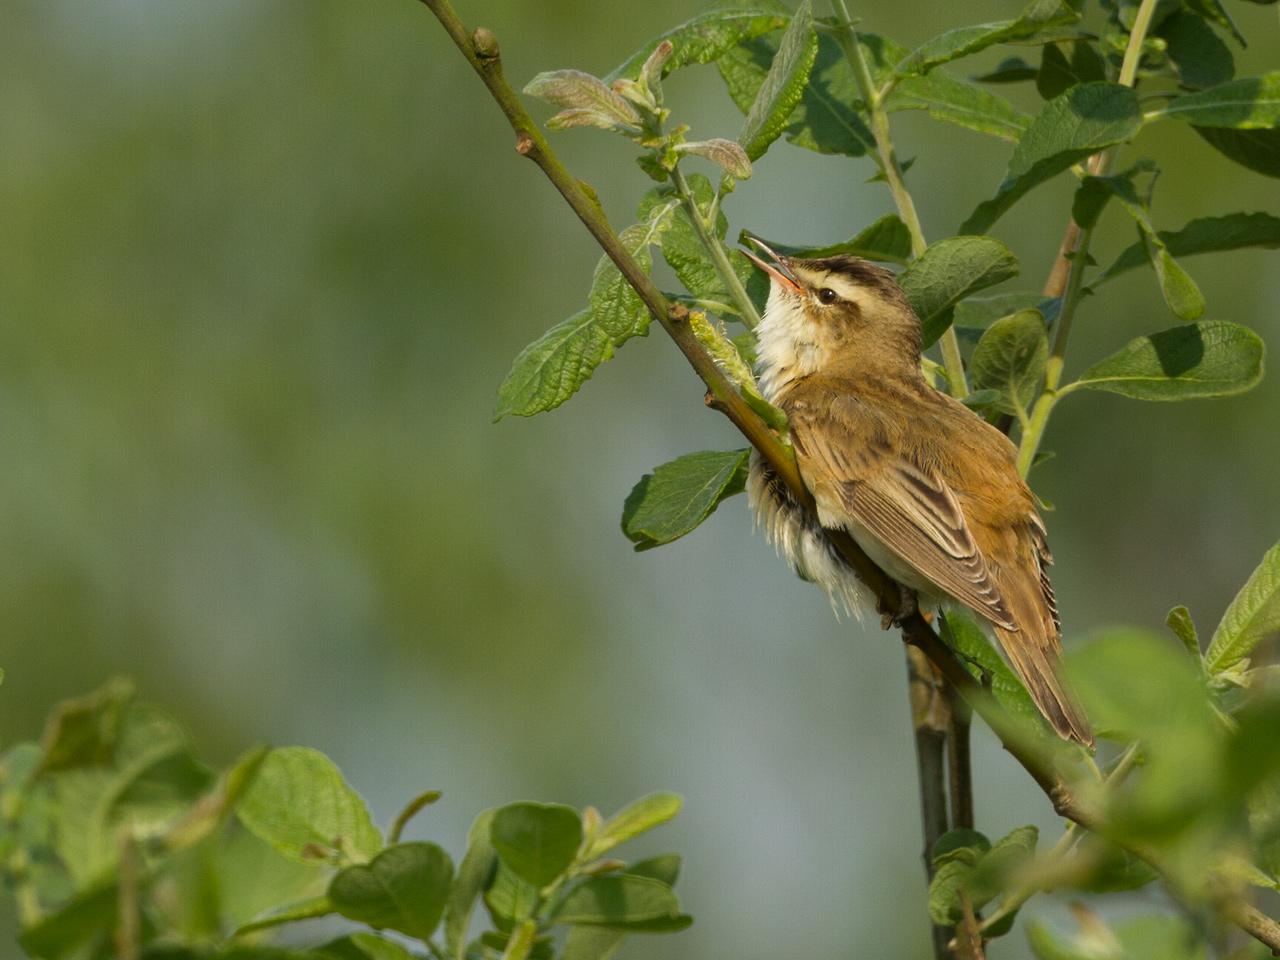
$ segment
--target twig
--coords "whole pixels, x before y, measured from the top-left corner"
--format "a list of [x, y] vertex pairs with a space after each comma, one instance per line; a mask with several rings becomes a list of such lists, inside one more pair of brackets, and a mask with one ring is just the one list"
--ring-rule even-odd
[[416, 796], [402, 809], [393, 822], [388, 832], [387, 842], [389, 846], [398, 843], [405, 827], [413, 817], [425, 807], [435, 803], [441, 798], [442, 794], [440, 790], [426, 790]]
[[707, 223], [680, 168], [677, 164], [672, 171], [673, 182], [701, 243], [711, 259], [717, 274], [733, 302], [735, 310], [744, 325], [753, 330], [759, 325], [760, 317], [730, 262], [723, 246], [715, 232], [714, 223]]
[[[489, 90], [517, 134], [517, 152], [536, 162], [686, 357], [730, 419], [765, 458], [803, 509], [814, 511], [813, 501], [802, 481], [793, 456], [730, 383], [685, 324], [673, 320], [671, 305], [621, 244], [596, 204], [592, 203], [553, 152], [502, 73], [497, 42], [488, 30], [480, 28], [470, 37], [448, 0], [419, 0], [430, 9]], [[1047, 796], [1058, 814], [1103, 835], [1160, 870], [1158, 855], [1136, 843], [1109, 835], [1098, 807], [1075, 794], [1055, 768], [1054, 753], [1029, 740], [1016, 721], [994, 703], [960, 661], [917, 610], [899, 621], [904, 642], [919, 649], [991, 728], [1006, 750], [1019, 762]], [[886, 610], [897, 610], [901, 595], [899, 587], [843, 532], [827, 531], [833, 544]], [[1280, 951], [1280, 926], [1237, 898], [1219, 905], [1224, 915], [1276, 951]]]
[[[946, 758], [949, 713], [942, 689], [945, 685], [933, 665], [918, 648], [909, 646], [906, 651], [908, 678], [919, 786], [923, 842], [922, 855], [927, 878], [932, 881], [934, 875], [933, 850], [937, 841], [948, 829]], [[948, 927], [934, 924], [930, 926], [935, 960], [947, 960], [949, 953], [948, 944], [954, 932]]]

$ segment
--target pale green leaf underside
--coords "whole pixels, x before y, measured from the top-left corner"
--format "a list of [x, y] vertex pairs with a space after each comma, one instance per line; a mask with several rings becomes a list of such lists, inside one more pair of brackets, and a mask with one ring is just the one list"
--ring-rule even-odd
[[748, 112], [738, 140], [751, 161], [757, 160], [789, 125], [789, 118], [802, 96], [817, 53], [818, 40], [814, 30], [809, 0], [802, 0], [779, 42], [777, 52]]
[[1280, 543], [1270, 549], [1227, 609], [1214, 634], [1204, 658], [1206, 668], [1214, 673], [1224, 672], [1247, 658], [1259, 643], [1280, 631]]
[[956, 28], [931, 39], [910, 53], [895, 69], [899, 75], [908, 76], [926, 73], [940, 64], [971, 55], [998, 43], [1026, 41], [1047, 29], [1069, 25], [1079, 20], [1079, 14], [1060, 0], [1033, 0], [1016, 19]]
[[1262, 378], [1264, 343], [1252, 330], [1237, 324], [1220, 321], [1203, 321], [1135, 339], [1115, 353], [1084, 371], [1076, 382], [1065, 387], [1062, 392], [1082, 387], [1113, 392], [1136, 399], [1166, 401], [1234, 395], [1249, 390]]
[[1240, 129], [1268, 129], [1280, 126], [1280, 72], [1271, 72], [1261, 77], [1235, 80], [1201, 91], [1180, 96], [1153, 113], [1153, 119], [1171, 118], [1180, 120], [1202, 127], [1218, 127]]
[[652, 474], [646, 474], [630, 493], [624, 505], [622, 527], [624, 534], [635, 543], [637, 550], [643, 550], [671, 542], [689, 533], [704, 521], [724, 499], [742, 491], [745, 485], [749, 450], [723, 452], [703, 452], [685, 455], [655, 469]]
[[651, 53], [664, 40], [670, 40], [675, 48], [663, 67], [664, 75], [685, 65], [713, 62], [740, 42], [785, 27], [791, 18], [791, 12], [784, 4], [770, 0], [758, 0], [748, 3], [721, 4], [654, 38], [608, 75], [607, 80], [611, 81], [621, 77], [635, 78]]

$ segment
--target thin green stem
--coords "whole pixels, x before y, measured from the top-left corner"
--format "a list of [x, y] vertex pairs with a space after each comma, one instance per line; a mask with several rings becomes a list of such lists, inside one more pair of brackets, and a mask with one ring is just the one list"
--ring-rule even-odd
[[[1018, 458], [1018, 470], [1025, 478], [1033, 463], [1054, 406], [1064, 391], [1060, 391], [1065, 356], [1076, 309], [1079, 304], [1093, 228], [1082, 228], [1073, 219], [1068, 226], [1044, 292], [1046, 297], [1061, 298], [1061, 305], [1053, 342], [1045, 370], [1044, 389], [1033, 407], [1029, 421], [1022, 429]], [[1142, 0], [1134, 21], [1118, 77], [1118, 83], [1131, 87], [1135, 84], [1143, 47], [1158, 0]], [[1086, 168], [1087, 175], [1106, 176], [1110, 170], [1118, 148], [1112, 148], [1091, 156]]]
[[760, 323], [760, 316], [728, 258], [724, 245], [716, 235], [714, 220], [709, 221], [700, 208], [678, 164], [672, 171], [672, 178], [678, 194], [705, 250], [712, 261], [714, 267], [740, 318], [749, 329], [754, 329]]
[[[866, 106], [875, 147], [875, 158], [892, 195], [899, 214], [910, 234], [913, 257], [919, 257], [928, 247], [913, 198], [904, 181], [902, 169], [893, 144], [887, 111], [883, 107], [883, 95], [876, 87], [847, 7], [845, 0], [831, 0], [832, 10], [840, 24], [836, 37], [851, 65], [861, 98]], [[951, 394], [962, 400], [969, 392], [958, 340], [953, 327], [948, 327], [939, 341]]]

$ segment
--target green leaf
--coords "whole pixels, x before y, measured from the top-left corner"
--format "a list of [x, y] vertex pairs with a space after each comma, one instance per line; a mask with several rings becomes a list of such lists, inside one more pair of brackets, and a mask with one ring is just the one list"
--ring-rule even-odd
[[1028, 41], [1048, 30], [1073, 24], [1080, 19], [1080, 14], [1067, 3], [1056, 0], [1033, 0], [1016, 19], [957, 28], [946, 32], [926, 42], [914, 51], [897, 66], [896, 73], [902, 77], [923, 74], [943, 63], [974, 54], [995, 44]]
[[[632, 337], [647, 335], [650, 319], [647, 309], [610, 259], [602, 256], [595, 270], [588, 308], [550, 329], [518, 355], [501, 386], [495, 420], [508, 415], [527, 416], [554, 409], [570, 398], [602, 363], [613, 357], [614, 351]], [[626, 228], [619, 237], [622, 245], [647, 273], [652, 268], [650, 245], [658, 242], [670, 223], [673, 206], [665, 206], [656, 211], [653, 220]]]
[[623, 874], [615, 876], [601, 876], [590, 878], [572, 888], [552, 914], [552, 923], [593, 925], [624, 929], [664, 922], [680, 922], [679, 903], [669, 886], [654, 879]]
[[336, 912], [336, 908], [326, 894], [294, 901], [274, 907], [254, 917], [236, 928], [234, 935], [238, 937], [246, 934], [295, 922], [327, 916]]
[[1200, 127], [1221, 127], [1237, 129], [1271, 129], [1280, 124], [1280, 72], [1272, 72], [1261, 77], [1235, 80], [1201, 91], [1180, 96], [1154, 112], [1154, 119], [1169, 118], [1181, 120]]
[[1111, 83], [1089, 83], [1073, 87], [1047, 104], [1030, 125], [1016, 146], [1005, 177], [993, 198], [979, 205], [961, 228], [961, 233], [984, 233], [1025, 193], [1098, 150], [1130, 139], [1142, 126], [1142, 115], [1137, 96], [1131, 88]]
[[365, 933], [353, 933], [314, 949], [309, 954], [329, 960], [413, 960], [413, 956], [400, 945], [374, 935]]
[[899, 278], [900, 285], [922, 323], [925, 347], [935, 342], [951, 322], [953, 305], [967, 296], [1015, 276], [1019, 270], [1017, 260], [1004, 244], [994, 238], [981, 236], [959, 236], [942, 240], [930, 245], [918, 259], [911, 263]]
[[358, 861], [371, 859], [381, 848], [382, 841], [362, 799], [343, 779], [335, 764], [318, 751], [300, 746], [273, 749], [262, 761], [236, 811], [240, 821], [252, 832], [286, 857], [305, 863], [314, 861], [307, 852], [311, 847], [339, 848], [348, 856]]
[[1048, 44], [1043, 47], [1041, 65], [1036, 78], [1037, 92], [1046, 100], [1052, 100], [1074, 85], [1106, 80], [1106, 63], [1088, 40], [1076, 40], [1071, 43], [1071, 55], [1070, 60], [1058, 44]]
[[670, 887], [674, 887], [679, 875], [682, 864], [682, 859], [679, 854], [670, 853], [661, 855], [631, 864], [624, 872], [636, 876], [646, 877], [660, 881]]
[[435, 843], [415, 841], [388, 847], [367, 864], [358, 864], [345, 868], [335, 875], [329, 886], [328, 897], [337, 911], [347, 918], [365, 923], [377, 929], [392, 929], [423, 940], [429, 938], [439, 923], [449, 895], [453, 876], [453, 866], [448, 854]]
[[1081, 388], [1109, 391], [1137, 399], [1166, 401], [1235, 395], [1247, 391], [1259, 382], [1262, 376], [1264, 344], [1254, 332], [1240, 325], [1219, 321], [1203, 321], [1134, 339], [1118, 351], [1084, 371], [1077, 381], [1059, 392]]
[[987, 330], [974, 349], [970, 363], [972, 382], [975, 388], [996, 390], [1000, 398], [996, 408], [1007, 414], [1024, 411], [1034, 399], [1042, 381], [1048, 354], [1048, 343], [1044, 318], [1037, 310], [1026, 309], [997, 320]]
[[[849, 240], [822, 247], [802, 247], [766, 241], [770, 248], [785, 255], [806, 259], [845, 255], [851, 255], [875, 261], [906, 264], [910, 256], [911, 246], [910, 232], [903, 221], [895, 214], [887, 214]], [[743, 244], [756, 235], [744, 230], [739, 237]]]
[[1168, 613], [1165, 620], [1166, 625], [1183, 643], [1188, 652], [1199, 661], [1201, 656], [1197, 631], [1187, 606], [1180, 605], [1171, 609]]
[[77, 893], [73, 899], [56, 910], [43, 916], [37, 923], [23, 930], [17, 941], [28, 955], [46, 960], [59, 960], [71, 956], [85, 944], [113, 929], [118, 906], [119, 890], [115, 879], [111, 878]]
[[1027, 924], [1027, 938], [1034, 954], [1039, 960], [1133, 960], [1204, 960], [1206, 950], [1194, 929], [1180, 917], [1161, 916], [1140, 918], [1116, 925], [1113, 931], [1096, 919], [1076, 937], [1066, 940], [1040, 921], [1034, 920]]
[[1177, 72], [1180, 84], [1195, 89], [1202, 89], [1226, 83], [1234, 77], [1235, 67], [1233, 55], [1226, 44], [1204, 19], [1189, 12], [1177, 12], [1162, 23], [1156, 33], [1167, 43], [1167, 56]]
[[911, 109], [925, 109], [932, 118], [1015, 142], [1021, 137], [1031, 122], [1031, 118], [1014, 107], [1010, 102], [975, 85], [953, 77], [940, 69], [921, 77], [907, 77], [897, 83], [886, 99], [885, 106], [890, 112]]
[[979, 910], [999, 894], [1013, 874], [1024, 867], [1033, 858], [1039, 831], [1033, 825], [1016, 829], [992, 846], [981, 833], [970, 830], [952, 831], [940, 838], [934, 847], [933, 860], [936, 870], [929, 889], [929, 913], [935, 923], [942, 925], [954, 923], [963, 918], [962, 894], [967, 896], [973, 909]]
[[491, 841], [500, 858], [521, 878], [537, 888], [544, 887], [566, 870], [574, 860], [583, 839], [581, 818], [575, 809], [562, 805], [521, 802], [501, 807], [494, 814], [490, 831]]
[[950, 610], [945, 616], [946, 638], [974, 676], [983, 686], [988, 688], [996, 701], [1008, 714], [1029, 724], [1028, 729], [1039, 731], [1044, 729], [1040, 714], [1025, 688], [987, 637], [970, 616]]
[[1212, 673], [1221, 673], [1244, 661], [1259, 643], [1280, 631], [1280, 543], [1271, 548], [1228, 607], [1214, 634], [1204, 658], [1206, 668]]
[[[1160, 231], [1158, 237], [1170, 253], [1180, 257], [1209, 252], [1225, 251], [1253, 247], [1280, 249], [1280, 219], [1267, 213], [1235, 213], [1230, 215], [1201, 218], [1191, 221], [1178, 231]], [[1117, 275], [1145, 263], [1148, 257], [1142, 241], [1125, 249], [1091, 286], [1096, 287]]]
[[101, 688], [83, 697], [62, 701], [51, 712], [41, 739], [42, 760], [40, 766], [42, 773], [82, 766], [102, 765], [110, 762], [114, 752], [122, 715], [135, 693], [132, 682], [118, 677], [110, 680]]
[[[1246, 41], [1233, 19], [1219, 0], [1182, 0], [1189, 10], [1217, 24], [1230, 33], [1233, 37], [1242, 47], [1246, 46]], [[1174, 0], [1168, 1], [1174, 4]]]
[[984, 330], [997, 320], [1023, 309], [1033, 309], [1039, 311], [1046, 319], [1056, 316], [1059, 302], [1054, 298], [1048, 298], [1037, 292], [1026, 291], [998, 294], [988, 297], [971, 297], [956, 304], [954, 311], [954, 323], [957, 328], [966, 328], [974, 330]]
[[538, 73], [525, 87], [523, 93], [548, 102], [565, 110], [583, 112], [598, 116], [602, 119], [596, 125], [605, 127], [616, 126], [639, 129], [640, 117], [628, 101], [598, 78], [582, 71], [567, 69]]
[[1248, 169], [1266, 176], [1280, 178], [1280, 129], [1252, 130], [1240, 130], [1206, 127], [1194, 127], [1197, 134], [1223, 155]]
[[622, 519], [622, 532], [641, 550], [650, 549], [673, 541], [689, 533], [704, 521], [724, 499], [741, 492], [745, 488], [749, 450], [687, 454], [657, 468], [638, 482], [626, 499]]
[[[630, 804], [615, 814], [601, 826], [592, 843], [588, 857], [592, 859], [674, 818], [679, 813], [684, 801], [678, 794], [666, 792], [656, 792], [648, 795]], [[747, 451], [741, 451], [744, 469]]]
[[989, 839], [979, 831], [968, 828], [958, 828], [947, 831], [935, 841], [930, 852], [931, 861], [936, 866], [949, 862], [958, 860], [973, 866], [992, 848]]
[[718, 165], [726, 172], [737, 179], [747, 179], [753, 174], [750, 160], [741, 146], [736, 142], [720, 138], [713, 138], [705, 141], [691, 141], [676, 145], [676, 151], [681, 154], [691, 154], [703, 157]]
[[516, 922], [530, 916], [538, 903], [539, 890], [514, 873], [506, 864], [500, 861], [491, 882], [484, 894], [485, 905], [497, 929], [508, 933]]
[[560, 960], [610, 960], [620, 947], [627, 934], [626, 931], [593, 926], [573, 926], [567, 936]]
[[756, 2], [732, 2], [719, 4], [649, 41], [605, 78], [610, 82], [621, 77], [637, 78], [646, 60], [662, 41], [670, 40], [675, 50], [663, 65], [663, 77], [676, 69], [692, 64], [709, 63], [717, 60], [742, 42], [785, 27], [791, 19], [791, 11], [783, 4], [774, 0], [756, 0]]
[[[869, 129], [857, 86], [847, 59], [834, 38], [824, 34], [819, 39], [816, 57], [800, 99], [789, 118], [785, 133], [787, 140], [800, 147], [822, 153], [861, 156], [874, 148], [874, 139]], [[752, 107], [776, 53], [776, 46], [769, 38], [761, 37], [735, 48], [717, 62], [717, 67], [732, 99], [745, 114]], [[883, 50], [885, 44], [875, 35], [861, 35], [859, 39], [865, 54], [872, 57], [872, 50]]]
[[750, 160], [757, 160], [788, 126], [790, 115], [802, 96], [817, 53], [818, 41], [813, 29], [812, 15], [809, 0], [802, 0], [779, 42], [778, 51], [748, 113], [738, 139]]
[[[1082, 194], [1089, 188], [1100, 188], [1116, 198], [1137, 224], [1144, 248], [1157, 276], [1163, 297], [1170, 309], [1180, 320], [1195, 320], [1203, 315], [1206, 304], [1203, 295], [1194, 281], [1176, 261], [1152, 223], [1148, 208], [1148, 200], [1139, 196], [1133, 181], [1133, 176], [1148, 169], [1141, 164], [1125, 174], [1108, 177], [1086, 177], [1080, 188]], [[1097, 210], [1091, 211], [1096, 220]]]
[[473, 823], [468, 834], [468, 847], [460, 864], [443, 916], [446, 946], [449, 955], [456, 960], [465, 960], [467, 935], [475, 903], [493, 874], [497, 859], [490, 837], [492, 819], [497, 810], [491, 809], [480, 814]]

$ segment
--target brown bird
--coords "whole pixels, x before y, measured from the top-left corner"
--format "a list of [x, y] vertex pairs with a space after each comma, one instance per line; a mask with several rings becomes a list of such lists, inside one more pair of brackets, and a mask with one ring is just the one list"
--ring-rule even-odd
[[760, 383], [766, 398], [786, 413], [801, 476], [817, 504], [817, 523], [802, 510], [758, 452], [752, 456], [748, 485], [749, 500], [768, 536], [801, 576], [824, 587], [835, 603], [856, 612], [867, 593], [822, 530], [846, 530], [878, 566], [927, 604], [959, 605], [974, 613], [993, 636], [1046, 719], [1061, 736], [1092, 745], [1091, 727], [1060, 676], [1060, 621], [1047, 569], [1052, 559], [1035, 499], [1016, 469], [1016, 449], [1007, 437], [955, 399], [933, 388], [921, 373], [921, 324], [891, 272], [851, 255], [809, 260], [785, 257], [757, 244], [774, 262], [747, 255], [772, 278], [765, 315], [757, 329]]

